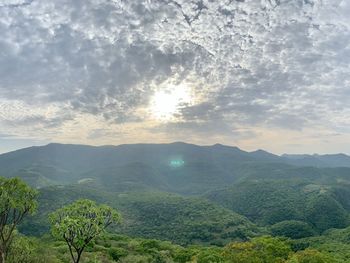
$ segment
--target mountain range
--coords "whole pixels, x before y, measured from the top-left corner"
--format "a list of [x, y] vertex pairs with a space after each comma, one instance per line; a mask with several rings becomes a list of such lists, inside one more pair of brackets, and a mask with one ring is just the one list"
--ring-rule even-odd
[[296, 238], [316, 236], [332, 228], [343, 228], [350, 225], [350, 157], [344, 154], [328, 155], [286, 155], [278, 156], [262, 150], [251, 152], [244, 151], [238, 148], [219, 144], [204, 146], [176, 142], [168, 144], [136, 144], [100, 147], [81, 145], [55, 144], [27, 148], [0, 155], [0, 175], [8, 177], [18, 176], [32, 186], [40, 190], [38, 213], [24, 222], [19, 231], [36, 236], [49, 231], [48, 214], [59, 207], [81, 198], [86, 198], [111, 205], [121, 211], [125, 221], [116, 231], [132, 236], [170, 240], [180, 244], [205, 243], [223, 245], [233, 240], [246, 240], [252, 237], [267, 234]]
[[239, 148], [217, 144], [210, 146], [200, 146], [179, 142], [167, 144], [134, 144], [114, 146], [95, 146], [60, 144], [55, 143], [44, 146], [26, 148], [0, 155], [0, 174], [8, 177], [19, 176], [33, 186], [38, 188], [53, 185], [62, 185], [75, 183], [86, 184], [93, 184], [118, 191], [128, 191], [136, 189], [154, 189], [184, 194], [196, 194], [219, 188], [247, 178], [309, 178], [316, 178], [321, 181], [344, 180], [350, 172], [350, 157], [344, 154], [324, 155], [286, 155], [278, 156], [262, 150], [251, 152], [244, 151]]

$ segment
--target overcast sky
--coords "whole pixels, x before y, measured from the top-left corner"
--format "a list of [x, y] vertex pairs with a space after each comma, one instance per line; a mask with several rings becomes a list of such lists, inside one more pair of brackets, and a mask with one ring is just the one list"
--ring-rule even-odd
[[0, 0], [0, 153], [31, 145], [40, 145], [52, 142], [90, 144], [96, 145], [147, 142], [155, 143], [181, 141], [205, 145], [219, 143], [238, 146], [246, 150], [264, 149], [276, 153], [319, 153], [350, 152], [350, 0], [110, 0]]

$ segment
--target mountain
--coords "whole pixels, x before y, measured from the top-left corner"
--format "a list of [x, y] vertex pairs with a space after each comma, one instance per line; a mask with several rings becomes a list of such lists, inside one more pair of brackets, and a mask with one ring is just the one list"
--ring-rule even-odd
[[[136, 144], [113, 146], [102, 146], [98, 147], [82, 145], [56, 144], [49, 144], [45, 146], [27, 148], [0, 155], [0, 174], [7, 177], [18, 176], [22, 178], [32, 186], [39, 188], [51, 185], [85, 184], [103, 188], [109, 191], [122, 192], [148, 190], [165, 191], [188, 195], [197, 195], [230, 185], [246, 179], [291, 178], [300, 178], [325, 182], [349, 181], [350, 171], [350, 157], [345, 155], [290, 156], [292, 155], [277, 156], [262, 150], [247, 152], [234, 147], [217, 144], [210, 146], [200, 146], [179, 142], [167, 144]], [[344, 168], [333, 168], [338, 165]], [[303, 163], [310, 167], [302, 167]], [[315, 161], [304, 161], [311, 159]]]
[[[206, 146], [199, 146], [177, 142], [169, 144], [141, 144], [97, 147], [81, 145], [50, 144], [42, 147], [32, 147], [0, 155], [0, 164], [1, 174], [5, 176], [20, 176], [33, 186], [38, 187], [61, 184], [68, 184], [80, 182], [92, 182], [112, 188], [111, 180], [117, 181], [119, 190], [128, 191], [134, 188], [151, 188], [162, 190], [166, 188], [183, 193], [191, 193], [209, 190], [215, 187], [233, 183], [237, 178], [237, 168], [244, 163], [263, 161], [261, 157], [253, 155], [234, 147], [220, 145]], [[148, 186], [140, 186], [143, 181]]]
[[301, 156], [289, 155], [278, 156], [262, 150], [247, 152], [238, 148], [219, 144], [204, 146], [176, 142], [168, 144], [138, 144], [98, 147], [82, 145], [51, 144], [39, 147], [32, 147], [0, 155], [0, 174], [8, 177], [19, 176], [31, 185], [39, 189], [39, 206], [37, 214], [27, 219], [19, 228], [20, 232], [33, 235], [40, 235], [49, 232], [48, 214], [58, 208], [81, 198], [85, 198], [109, 205], [119, 210], [123, 215], [124, 223], [114, 230], [133, 237], [154, 238], [172, 241], [179, 244], [200, 244], [223, 245], [234, 240], [246, 240], [259, 235], [268, 234], [296, 239], [315, 237], [334, 228], [342, 228], [350, 226], [350, 169], [347, 165], [347, 155], [305, 155]]
[[325, 167], [350, 167], [350, 156], [343, 154], [329, 154], [323, 155], [315, 154], [311, 155], [301, 154], [300, 155], [296, 154], [285, 154], [280, 157], [282, 158], [284, 162], [294, 165], [302, 166]]

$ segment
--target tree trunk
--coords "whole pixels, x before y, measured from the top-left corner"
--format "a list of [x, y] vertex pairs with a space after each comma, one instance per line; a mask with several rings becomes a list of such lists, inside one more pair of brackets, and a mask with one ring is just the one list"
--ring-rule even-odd
[[76, 263], [79, 263], [81, 256], [81, 255], [83, 251], [82, 250], [77, 252], [77, 256]]
[[6, 256], [4, 252], [0, 251], [0, 263], [5, 263], [5, 260]]

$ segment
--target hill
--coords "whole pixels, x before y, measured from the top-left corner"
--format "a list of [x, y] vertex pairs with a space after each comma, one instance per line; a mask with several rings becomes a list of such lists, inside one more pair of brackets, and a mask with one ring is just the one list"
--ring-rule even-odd
[[180, 244], [199, 243], [224, 244], [232, 240], [245, 240], [258, 234], [261, 230], [244, 217], [207, 201], [202, 199], [190, 197], [183, 197], [172, 194], [156, 192], [139, 192], [118, 194], [108, 193], [95, 189], [88, 188], [80, 186], [67, 186], [63, 187], [52, 187], [44, 188], [40, 190], [38, 213], [24, 222], [21, 226], [20, 231], [27, 234], [36, 235], [41, 235], [48, 232], [49, 226], [47, 215], [56, 209], [64, 205], [72, 202], [80, 198], [87, 198], [102, 203], [108, 204], [121, 211], [125, 222], [116, 230], [121, 233], [136, 237], [140, 237], [155, 238], [165, 240], [169, 240]]
[[311, 155], [303, 154], [285, 154], [280, 157], [287, 163], [294, 165], [302, 166], [325, 167], [350, 167], [350, 156], [343, 154], [327, 154], [323, 155], [315, 154]]
[[350, 225], [348, 205], [343, 204], [349, 194], [349, 190], [335, 186], [316, 184], [301, 180], [255, 180], [253, 181], [246, 181], [225, 189], [217, 190], [206, 195], [207, 198], [212, 201], [245, 216], [257, 224], [265, 226], [287, 221], [294, 220], [300, 221], [306, 223], [310, 228], [320, 233], [331, 228], [341, 228]]
[[[253, 152], [242, 151], [238, 148], [218, 144], [210, 146], [200, 146], [178, 142], [169, 144], [140, 144], [98, 147], [82, 145], [51, 144], [39, 147], [31, 147], [0, 155], [0, 163], [1, 175], [9, 177], [17, 175], [33, 186], [39, 188], [51, 185], [64, 185], [78, 183], [93, 185], [106, 188], [107, 191], [123, 192], [145, 190], [167, 191], [187, 195], [197, 195], [224, 187], [243, 180], [256, 178], [260, 179], [301, 178], [324, 183], [333, 183], [341, 181], [350, 181], [350, 168], [345, 167], [339, 168], [297, 167], [304, 162], [298, 162], [298, 157], [279, 156], [260, 150]], [[334, 162], [328, 162], [329, 166], [340, 164], [346, 166], [346, 155], [340, 163], [337, 158], [329, 157], [323, 158]]]

